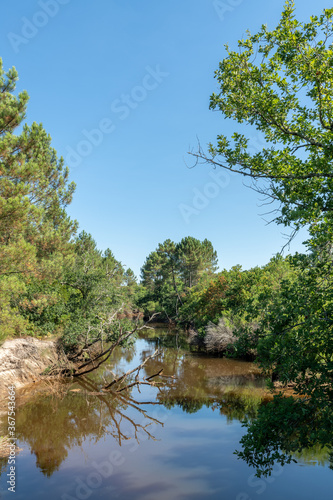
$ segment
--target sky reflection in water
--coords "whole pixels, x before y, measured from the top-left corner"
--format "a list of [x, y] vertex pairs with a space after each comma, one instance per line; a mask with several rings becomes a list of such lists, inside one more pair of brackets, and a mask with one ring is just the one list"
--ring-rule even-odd
[[[299, 463], [283, 467], [277, 466], [271, 478], [259, 479], [254, 477], [254, 471], [233, 454], [244, 431], [239, 421], [246, 416], [252, 419], [264, 396], [264, 383], [255, 366], [244, 362], [201, 356], [171, 345], [185, 346], [182, 336], [159, 329], [149, 333], [150, 338], [138, 339], [134, 350], [119, 350], [114, 356], [112, 367], [105, 367], [81, 383], [66, 385], [60, 397], [47, 393], [28, 398], [17, 412], [17, 433], [22, 450], [17, 459], [17, 500], [35, 500], [109, 499], [113, 498], [146, 500], [195, 499], [224, 499], [228, 500], [279, 499], [332, 499], [333, 472], [327, 468], [324, 451], [308, 452], [299, 457]], [[166, 379], [166, 386], [160, 389], [144, 386], [132, 390], [129, 400], [107, 394], [96, 396], [103, 379], [111, 376], [109, 370], [119, 373], [140, 363], [145, 356], [153, 352], [157, 344], [163, 349], [162, 355], [147, 364], [141, 376], [154, 374], [163, 366], [165, 375], [177, 375], [176, 380]], [[0, 480], [1, 498], [10, 498], [11, 493], [7, 491], [7, 471], [3, 470]], [[135, 402], [153, 401], [156, 405], [139, 405]], [[3, 425], [0, 434], [5, 434]]]

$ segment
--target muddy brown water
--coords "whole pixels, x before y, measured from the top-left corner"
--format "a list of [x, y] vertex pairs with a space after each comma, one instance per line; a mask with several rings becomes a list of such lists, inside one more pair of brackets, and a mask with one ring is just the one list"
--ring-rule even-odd
[[[282, 467], [276, 466], [271, 477], [257, 479], [253, 470], [235, 456], [234, 451], [240, 449], [239, 440], [245, 431], [240, 422], [246, 417], [254, 418], [258, 408], [265, 398], [265, 383], [254, 363], [205, 356], [188, 350], [182, 333], [159, 328], [143, 333], [132, 348], [117, 350], [109, 364], [82, 381], [64, 385], [58, 393], [22, 391], [16, 417], [16, 433], [21, 451], [16, 458], [16, 499], [55, 500], [118, 499], [127, 500], [220, 499], [229, 500], [332, 499], [333, 472], [328, 468], [327, 457], [323, 450], [308, 451], [298, 457], [298, 463]], [[176, 378], [165, 377], [163, 387], [140, 386], [131, 390], [129, 399], [122, 397], [116, 399], [109, 394], [96, 395], [103, 382], [136, 366], [148, 355], [153, 353], [156, 347], [160, 348], [161, 356], [149, 361], [139, 375], [148, 377], [163, 368], [164, 375], [172, 375]], [[12, 498], [13, 493], [8, 490], [8, 462], [3, 458], [0, 462], [0, 498]], [[6, 436], [6, 422], [2, 419], [0, 434]]]

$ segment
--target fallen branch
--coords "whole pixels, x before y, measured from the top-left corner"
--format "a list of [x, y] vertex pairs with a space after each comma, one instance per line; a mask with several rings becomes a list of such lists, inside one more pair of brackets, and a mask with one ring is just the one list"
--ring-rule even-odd
[[156, 439], [147, 429], [148, 425], [156, 424], [164, 426], [163, 422], [147, 414], [147, 411], [139, 407], [140, 404], [162, 404], [158, 402], [148, 402], [144, 403], [138, 402], [133, 399], [109, 390], [108, 393], [117, 398], [125, 404], [135, 409], [149, 421], [146, 425], [136, 423], [136, 422], [119, 409], [119, 406], [111, 404], [106, 394], [98, 391], [98, 386], [88, 378], [84, 377], [79, 379], [79, 384], [87, 391], [86, 393], [82, 392], [82, 395], [96, 396], [101, 402], [105, 404], [108, 409], [109, 413], [114, 425], [116, 432], [109, 431], [110, 434], [117, 439], [120, 445], [121, 445], [122, 440], [132, 439], [121, 430], [121, 422], [124, 420], [131, 424], [134, 431], [134, 437], [138, 443], [138, 433], [141, 431], [147, 434], [148, 437], [156, 441]]
[[[50, 375], [58, 375], [64, 377], [79, 377], [87, 374], [97, 369], [109, 359], [114, 349], [120, 345], [137, 332], [145, 328], [149, 328], [148, 323], [154, 318], [156, 314], [153, 314], [145, 324], [140, 327], [136, 324], [133, 330], [121, 332], [117, 340], [112, 343], [108, 348], [103, 349], [103, 342], [106, 342], [102, 335], [96, 340], [87, 345], [74, 356], [69, 357], [64, 354], [65, 360], [61, 360], [60, 367], [58, 364], [50, 366], [47, 373]], [[86, 361], [85, 361], [79, 365], [75, 364], [73, 360], [86, 351], [88, 347], [91, 347], [99, 342], [101, 343], [101, 352], [95, 355]], [[113, 315], [110, 320], [111, 321], [114, 315]]]
[[145, 379], [147, 381], [148, 381], [153, 378], [157, 376], [160, 376], [163, 371], [163, 368], [158, 371], [160, 372], [155, 373], [157, 374], [152, 375]]
[[158, 348], [154, 353], [153, 355], [147, 357], [140, 365], [135, 368], [131, 370], [130, 370], [121, 376], [115, 379], [109, 384], [105, 386], [104, 385], [104, 389], [108, 389], [114, 385], [121, 382], [127, 377], [133, 373], [137, 371], [139, 374], [139, 372], [147, 362], [148, 360], [152, 359], [161, 353], [159, 352]]
[[155, 385], [159, 382], [150, 382], [148, 381], [155, 377], [160, 375], [163, 370], [162, 368], [160, 371], [155, 374], [142, 381], [138, 380], [134, 381], [136, 382], [131, 383], [120, 389], [116, 391], [118, 393], [130, 388], [136, 385], [148, 385], [153, 386], [151, 385]]

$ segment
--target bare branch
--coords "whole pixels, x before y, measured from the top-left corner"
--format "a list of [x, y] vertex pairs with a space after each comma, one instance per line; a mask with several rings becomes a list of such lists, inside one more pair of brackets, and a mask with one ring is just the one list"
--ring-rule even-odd
[[153, 355], [147, 357], [140, 365], [135, 368], [131, 370], [130, 370], [121, 376], [115, 379], [109, 384], [104, 387], [104, 389], [108, 389], [114, 385], [121, 382], [127, 377], [133, 373], [137, 371], [139, 372], [143, 366], [147, 363], [148, 360], [152, 359], [161, 353], [160, 352], [157, 348], [154, 353]]

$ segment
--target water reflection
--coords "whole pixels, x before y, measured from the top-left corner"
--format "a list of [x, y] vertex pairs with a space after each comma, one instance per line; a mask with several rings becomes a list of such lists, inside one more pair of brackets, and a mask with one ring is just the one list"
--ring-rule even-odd
[[1, 476], [5, 471], [7, 467], [7, 459], [8, 461], [7, 457], [0, 457], [0, 478]]
[[330, 460], [330, 455], [329, 451], [327, 447], [322, 448], [319, 444], [312, 447], [295, 453], [294, 456], [297, 461], [302, 464], [308, 466], [314, 466], [318, 465], [323, 467], [328, 464], [329, 464]]
[[[169, 409], [177, 405], [188, 413], [196, 412], [205, 405], [227, 416], [229, 420], [255, 416], [256, 409], [261, 403], [263, 395], [251, 389], [263, 385], [254, 365], [231, 360], [203, 357], [189, 352], [179, 346], [186, 346], [183, 335], [161, 330], [156, 332], [149, 331], [149, 340], [138, 340], [136, 347], [129, 349], [119, 349], [115, 351], [110, 364], [71, 385], [67, 384], [60, 385], [55, 394], [38, 395], [21, 407], [17, 414], [16, 426], [18, 439], [29, 444], [31, 451], [36, 457], [37, 467], [47, 476], [51, 476], [66, 458], [70, 449], [81, 445], [86, 440], [98, 441], [106, 435], [113, 437], [121, 445], [123, 441], [133, 437], [138, 439], [139, 432], [146, 433], [148, 437], [153, 438], [147, 426], [151, 421], [157, 422], [147, 411], [142, 409], [139, 402], [131, 398], [131, 392], [116, 397], [112, 394], [100, 392], [102, 385], [110, 378], [111, 372], [118, 375], [132, 362], [136, 363], [152, 353], [157, 346], [162, 347], [161, 355], [155, 359], [151, 359], [144, 368], [144, 376], [150, 376], [163, 368], [163, 386], [157, 390], [155, 404], [162, 404]], [[144, 416], [148, 423], [137, 423], [133, 417], [128, 414], [128, 408], [134, 409], [139, 417]], [[168, 375], [176, 376], [169, 379]]]
[[[225, 462], [221, 449], [215, 444], [227, 434], [222, 422], [241, 422], [244, 418], [253, 419], [260, 405], [268, 399], [264, 387], [264, 382], [255, 365], [246, 362], [208, 357], [195, 352], [191, 352], [181, 332], [174, 333], [167, 330], [160, 329], [146, 332], [131, 349], [117, 349], [108, 365], [73, 384], [63, 384], [53, 393], [37, 394], [20, 406], [16, 416], [17, 436], [21, 444], [25, 442], [36, 459], [36, 466], [47, 479], [57, 472], [61, 473], [61, 464], [70, 459], [73, 448], [85, 447], [87, 443], [96, 444], [106, 439], [108, 449], [113, 446], [122, 447], [131, 440], [141, 442], [140, 451], [162, 468], [165, 460], [173, 475], [184, 466], [184, 453], [188, 450], [187, 460], [192, 460], [192, 448], [205, 446], [207, 474], [216, 474], [215, 483], [219, 484], [218, 456]], [[163, 368], [163, 386], [154, 388], [144, 386], [131, 389], [126, 396], [100, 392], [101, 388], [111, 377], [137, 365], [147, 356], [153, 353], [157, 346], [162, 350], [160, 356], [147, 362], [140, 375], [148, 377]], [[317, 449], [304, 451], [296, 457], [305, 466], [316, 463], [325, 464], [327, 460], [326, 451]], [[169, 456], [159, 456], [155, 447], [153, 452], [141, 443], [156, 439], [155, 431], [163, 441], [155, 445], [163, 450], [169, 441]], [[164, 408], [164, 412], [172, 415], [163, 430], [163, 419], [159, 418], [154, 410]], [[231, 456], [238, 444], [242, 429], [238, 423], [236, 436], [230, 444]], [[172, 418], [185, 422], [188, 437], [184, 436], [184, 431], [171, 425]], [[136, 462], [133, 470], [125, 467], [129, 478], [140, 466]], [[191, 414], [199, 414], [201, 420], [191, 420]], [[3, 423], [0, 434], [5, 434], [5, 423]], [[133, 488], [138, 491], [138, 482], [133, 482]]]
[[168, 408], [178, 406], [188, 413], [195, 413], [204, 406], [217, 410], [222, 414], [227, 416], [228, 421], [254, 418], [258, 408], [267, 398], [265, 391], [265, 381], [255, 364], [241, 361], [208, 356], [204, 354], [190, 351], [184, 334], [178, 331], [175, 335], [173, 331], [159, 328], [149, 332], [146, 342], [151, 345], [151, 350], [146, 349], [145, 354], [149, 355], [156, 347], [163, 348], [160, 356], [149, 361], [146, 366], [146, 371], [148, 375], [155, 373], [163, 367], [163, 375], [175, 375], [175, 380], [161, 388], [156, 398]]
[[[66, 458], [70, 449], [76, 446], [82, 446], [83, 442], [88, 440], [96, 443], [107, 435], [115, 439], [120, 446], [125, 440], [133, 438], [139, 440], [139, 434], [145, 433], [149, 438], [155, 439], [149, 430], [149, 424], [153, 422], [163, 426], [163, 423], [148, 415], [146, 411], [142, 410], [137, 402], [129, 396], [125, 398], [120, 395], [116, 397], [109, 393], [101, 394], [99, 384], [87, 378], [72, 385], [62, 385], [57, 388], [57, 394], [36, 396], [17, 411], [16, 424], [17, 439], [22, 443], [28, 443], [31, 451], [36, 457], [36, 466], [47, 476], [51, 476]], [[134, 408], [140, 417], [140, 424], [129, 416], [127, 411], [129, 407]], [[142, 417], [148, 422], [142, 422]], [[4, 427], [1, 432], [6, 432]]]

